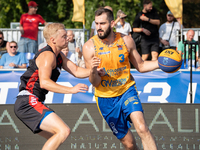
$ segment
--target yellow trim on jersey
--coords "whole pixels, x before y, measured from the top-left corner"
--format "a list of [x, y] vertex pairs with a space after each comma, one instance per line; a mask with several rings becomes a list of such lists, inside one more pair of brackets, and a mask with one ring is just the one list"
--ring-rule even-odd
[[92, 38], [94, 44], [95, 54], [97, 57], [101, 59], [101, 63], [99, 67], [104, 69], [106, 73], [106, 75], [102, 77], [101, 78], [101, 82], [99, 86], [95, 88], [95, 93], [94, 91], [95, 96], [102, 97], [114, 97], [122, 95], [128, 88], [134, 84], [135, 84], [135, 82], [131, 76], [130, 69], [129, 57], [129, 53], [124, 41], [120, 33], [115, 33], [115, 39], [112, 45], [109, 46], [103, 43], [101, 39], [99, 39], [97, 35], [93, 37]]

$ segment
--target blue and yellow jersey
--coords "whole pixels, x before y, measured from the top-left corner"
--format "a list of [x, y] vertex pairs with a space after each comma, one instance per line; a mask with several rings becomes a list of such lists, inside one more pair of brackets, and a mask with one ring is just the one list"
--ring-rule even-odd
[[101, 82], [99, 86], [95, 88], [94, 95], [100, 97], [114, 97], [122, 95], [128, 88], [134, 84], [135, 84], [135, 82], [131, 76], [130, 72], [129, 53], [126, 46], [124, 41], [120, 33], [115, 33], [115, 40], [112, 45], [109, 46], [105, 44], [99, 39], [97, 35], [93, 37], [92, 38], [94, 44], [95, 54], [97, 57], [101, 59], [101, 63], [99, 67], [104, 69], [106, 73], [106, 75], [101, 77]]

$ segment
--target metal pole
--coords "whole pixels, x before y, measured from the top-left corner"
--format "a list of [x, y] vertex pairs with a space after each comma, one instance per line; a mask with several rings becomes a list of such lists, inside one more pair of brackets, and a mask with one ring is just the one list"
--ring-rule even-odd
[[83, 29], [84, 37], [84, 44], [85, 42], [85, 25], [83, 25]]
[[[194, 66], [196, 69], [196, 47], [200, 44], [197, 42], [191, 42], [187, 41], [189, 53], [188, 56], [188, 61], [190, 57], [190, 93], [189, 91], [190, 97], [190, 103], [192, 104], [193, 103], [192, 99], [193, 101], [193, 97], [192, 93], [193, 95], [192, 88], [192, 65], [193, 67], [192, 62], [193, 64], [192, 57], [192, 52], [194, 51], [195, 54], [195, 59], [194, 57], [195, 61], [194, 59], [195, 65]], [[193, 49], [193, 44], [194, 46], [194, 50]]]
[[[192, 43], [190, 43], [189, 45], [188, 43], [189, 49], [189, 53], [188, 58], [190, 56], [190, 92], [189, 91], [190, 97], [190, 102], [192, 105]], [[189, 59], [188, 59], [188, 60], [189, 60]]]
[[[184, 68], [186, 68], [186, 43], [188, 46], [189, 49], [188, 41], [185, 41], [184, 44]], [[188, 54], [188, 56], [189, 56], [189, 55]]]

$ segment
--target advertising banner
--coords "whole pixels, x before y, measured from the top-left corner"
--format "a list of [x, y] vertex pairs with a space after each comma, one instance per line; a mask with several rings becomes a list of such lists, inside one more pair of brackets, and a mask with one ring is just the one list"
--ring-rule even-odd
[[[190, 71], [179, 71], [175, 73], [165, 73], [161, 71], [154, 71], [146, 73], [140, 73], [132, 69], [131, 73], [135, 79], [138, 92], [142, 103], [200, 103], [200, 92], [196, 92], [200, 90], [200, 79], [199, 81], [200, 71], [194, 71], [192, 74], [192, 92], [190, 86]], [[96, 103], [93, 96], [92, 91], [92, 86], [88, 79], [89, 78], [84, 79], [80, 79], [76, 78], [70, 74], [65, 71], [62, 71], [57, 83], [63, 85], [67, 86], [72, 87], [79, 83], [83, 83], [89, 85], [89, 91], [85, 93], [69, 94], [61, 94], [50, 92], [46, 95], [45, 103], [51, 104], [60, 103]], [[20, 77], [25, 71], [0, 71], [0, 104], [14, 104], [18, 93], [18, 88], [20, 84]]]
[[[199, 132], [200, 126], [199, 122], [200, 106], [199, 104], [176, 104], [168, 103], [166, 104], [147, 103], [143, 104], [144, 114], [147, 124], [153, 135], [156, 141], [159, 150], [200, 150], [200, 143]], [[63, 120], [68, 125], [71, 130], [71, 133], [65, 142], [60, 146], [59, 150], [120, 150], [124, 150], [122, 143], [114, 136], [107, 124], [99, 113], [96, 104], [49, 104], [48, 106], [54, 110]], [[39, 136], [34, 134], [15, 116], [13, 108], [13, 104], [9, 104], [5, 105], [0, 105], [0, 150], [35, 150], [42, 149], [42, 147], [46, 141], [45, 138]], [[136, 142], [139, 148], [142, 149], [141, 139], [132, 125], [131, 131], [135, 137]]]

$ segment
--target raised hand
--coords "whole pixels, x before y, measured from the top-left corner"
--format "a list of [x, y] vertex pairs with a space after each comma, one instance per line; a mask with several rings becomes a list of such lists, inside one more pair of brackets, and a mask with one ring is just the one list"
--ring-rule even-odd
[[98, 57], [94, 56], [92, 59], [92, 61], [91, 66], [93, 70], [97, 70], [97, 66], [98, 68], [99, 66], [101, 62], [101, 61]]

